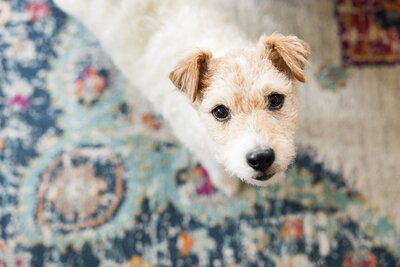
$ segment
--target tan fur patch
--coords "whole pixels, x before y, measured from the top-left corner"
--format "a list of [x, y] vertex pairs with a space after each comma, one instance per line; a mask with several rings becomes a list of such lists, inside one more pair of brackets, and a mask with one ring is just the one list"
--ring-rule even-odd
[[189, 56], [180, 61], [173, 71], [169, 75], [169, 79], [174, 83], [175, 87], [185, 92], [190, 98], [192, 102], [195, 102], [198, 97], [202, 95], [204, 89], [210, 84], [211, 74], [209, 70], [209, 63], [212, 57], [211, 53], [206, 51], [200, 50], [200, 51]]
[[288, 77], [292, 77], [296, 78], [299, 82], [306, 82], [306, 79], [304, 71], [307, 61], [310, 55], [310, 48], [308, 44], [295, 36], [285, 36], [279, 33], [275, 33], [268, 37], [262, 36], [259, 42], [261, 44], [262, 54], [266, 55], [277, 69], [285, 73]]

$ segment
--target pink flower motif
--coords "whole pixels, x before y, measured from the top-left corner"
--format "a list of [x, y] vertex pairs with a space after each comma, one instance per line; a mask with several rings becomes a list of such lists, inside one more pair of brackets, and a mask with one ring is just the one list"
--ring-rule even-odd
[[89, 104], [99, 99], [107, 86], [107, 75], [106, 71], [102, 70], [97, 70], [94, 66], [89, 66], [83, 70], [80, 74], [78, 78], [75, 82], [75, 93], [79, 100], [85, 102], [83, 103]]
[[198, 195], [206, 195], [208, 196], [213, 194], [214, 192], [212, 183], [207, 171], [207, 170], [202, 167], [202, 166], [199, 165], [195, 167], [193, 171], [194, 173], [195, 174], [203, 178], [203, 181], [201, 185], [196, 188], [196, 191]]
[[19, 267], [26, 267], [28, 266], [26, 261], [23, 259], [17, 259], [16, 261], [16, 265]]
[[363, 251], [361, 252], [349, 252], [346, 256], [342, 264], [343, 267], [376, 267], [378, 266], [378, 262], [376, 256], [372, 253], [368, 251]]
[[49, 16], [50, 11], [49, 8], [48, 4], [44, 3], [34, 3], [32, 4], [28, 4], [26, 7], [27, 12], [30, 14], [31, 18], [32, 21], [36, 21], [37, 19], [42, 18]]
[[16, 247], [16, 243], [13, 241], [8, 241], [0, 240], [0, 255], [6, 255], [5, 261], [4, 263], [4, 258], [0, 260], [0, 267], [12, 266], [19, 267], [28, 267], [28, 263], [30, 258], [30, 254], [23, 252], [24, 253], [18, 252], [17, 253]]
[[16, 95], [10, 99], [8, 103], [11, 105], [16, 106], [24, 110], [25, 110], [30, 106], [30, 102], [29, 99], [24, 96], [18, 94]]

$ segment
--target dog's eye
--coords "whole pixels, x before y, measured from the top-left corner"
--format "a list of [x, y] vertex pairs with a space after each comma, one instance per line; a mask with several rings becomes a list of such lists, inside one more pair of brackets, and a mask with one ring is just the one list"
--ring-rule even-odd
[[284, 100], [284, 96], [283, 95], [274, 93], [268, 96], [268, 109], [271, 110], [276, 110], [280, 109], [283, 105]]
[[219, 121], [225, 121], [230, 119], [230, 113], [228, 108], [222, 105], [219, 105], [212, 110], [212, 115]]

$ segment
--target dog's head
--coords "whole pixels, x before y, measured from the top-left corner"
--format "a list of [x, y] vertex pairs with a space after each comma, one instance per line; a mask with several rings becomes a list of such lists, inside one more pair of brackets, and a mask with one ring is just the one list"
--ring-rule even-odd
[[259, 185], [266, 185], [268, 180], [273, 177], [282, 176], [295, 155], [294, 138], [297, 122], [298, 107], [296, 89], [296, 81], [305, 82], [304, 69], [309, 56], [309, 46], [303, 41], [294, 36], [284, 36], [280, 34], [274, 34], [268, 37], [262, 36], [257, 47], [233, 50], [220, 57], [214, 58], [210, 52], [199, 51], [180, 61], [169, 77], [176, 87], [187, 95], [204, 123], [213, 142], [217, 160], [225, 167], [227, 171], [249, 183]]

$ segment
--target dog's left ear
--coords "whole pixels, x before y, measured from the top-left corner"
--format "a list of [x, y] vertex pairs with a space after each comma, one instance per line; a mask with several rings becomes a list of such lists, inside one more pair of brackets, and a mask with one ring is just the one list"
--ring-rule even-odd
[[208, 71], [209, 67], [209, 63], [212, 57], [211, 52], [201, 50], [197, 52], [192, 54], [180, 61], [174, 69], [169, 75], [169, 78], [175, 86], [175, 87], [184, 92], [188, 95], [192, 102], [195, 102], [198, 97], [201, 96], [203, 89], [207, 86], [207, 82], [209, 79]]
[[259, 46], [261, 46], [261, 50], [262, 56], [267, 57], [278, 70], [286, 74], [290, 79], [294, 78], [301, 82], [306, 82], [304, 70], [309, 58], [310, 54], [310, 47], [307, 43], [295, 36], [285, 36], [279, 33], [274, 33], [270, 36], [262, 36], [259, 41]]

